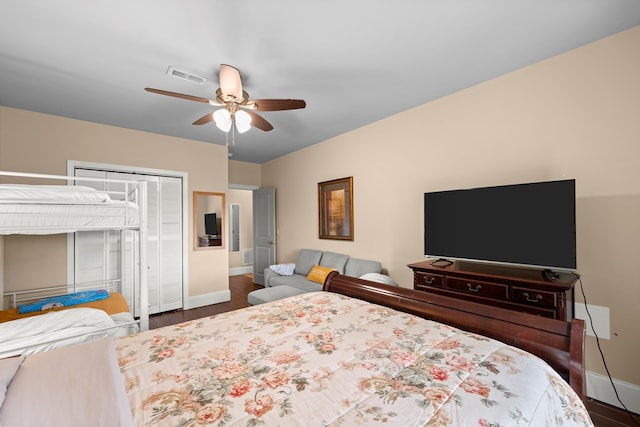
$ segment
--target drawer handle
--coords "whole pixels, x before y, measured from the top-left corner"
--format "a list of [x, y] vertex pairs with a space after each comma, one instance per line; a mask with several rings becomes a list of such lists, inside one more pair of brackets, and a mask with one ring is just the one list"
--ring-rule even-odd
[[430, 285], [434, 282], [435, 278], [433, 277], [428, 277], [430, 278], [424, 277], [424, 282], [426, 285]]
[[471, 283], [467, 283], [468, 290], [471, 292], [475, 292], [475, 293], [479, 292], [482, 287], [480, 284], [476, 285], [475, 288], [473, 287]]
[[536, 303], [537, 303], [543, 298], [539, 293], [535, 298], [534, 300], [532, 297], [531, 299], [529, 294], [525, 292], [523, 295], [526, 299], [526, 301]]

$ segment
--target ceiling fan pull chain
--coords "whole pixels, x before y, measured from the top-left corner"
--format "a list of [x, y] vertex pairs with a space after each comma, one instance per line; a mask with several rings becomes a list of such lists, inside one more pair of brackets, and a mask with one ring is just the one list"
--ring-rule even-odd
[[235, 115], [232, 115], [232, 127], [231, 125], [232, 133], [232, 146], [235, 146]]

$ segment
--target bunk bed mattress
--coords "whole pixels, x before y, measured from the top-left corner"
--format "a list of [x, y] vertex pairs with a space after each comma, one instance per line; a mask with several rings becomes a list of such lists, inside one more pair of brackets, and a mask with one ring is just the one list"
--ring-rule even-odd
[[127, 327], [119, 327], [115, 320], [102, 310], [90, 308], [78, 308], [72, 307], [65, 310], [45, 313], [38, 316], [29, 317], [8, 322], [0, 323], [0, 357], [7, 357], [38, 353], [57, 348], [85, 342], [108, 336], [115, 337], [125, 336], [128, 332]]
[[[125, 298], [122, 294], [115, 292], [110, 292], [108, 298], [100, 300], [75, 305], [74, 308], [78, 308], [82, 307], [99, 309], [111, 316], [123, 313], [130, 313], [130, 308]], [[43, 311], [38, 311], [26, 313], [19, 313], [17, 308], [12, 308], [10, 309], [0, 311], [0, 323], [43, 314]], [[56, 307], [46, 310], [46, 312], [69, 309], [69, 307]]]
[[[47, 351], [52, 349], [93, 340], [102, 336], [120, 337], [138, 332], [139, 328], [123, 295], [119, 293], [111, 292], [108, 298], [67, 307], [58, 307], [45, 310], [26, 313], [19, 313], [17, 308], [0, 311], [0, 357], [8, 357], [20, 354], [32, 354]], [[50, 342], [57, 339], [61, 341]]]
[[74, 232], [80, 229], [94, 228], [98, 229], [134, 226], [138, 224], [138, 209], [136, 204], [120, 202], [111, 202], [103, 204], [14, 204], [0, 203], [0, 234], [49, 234]]
[[495, 340], [360, 300], [328, 292], [313, 292], [216, 316], [149, 331], [116, 340], [116, 349], [135, 425], [188, 425], [192, 424], [251, 425], [398, 425], [407, 426], [440, 425], [592, 425], [583, 403], [566, 382], [545, 362], [533, 355]]
[[0, 185], [0, 234], [41, 234], [66, 233], [88, 228], [111, 228], [137, 225], [139, 216], [137, 205], [131, 202], [117, 201], [112, 200], [108, 194], [89, 187], [77, 186], [41, 185], [10, 185]]

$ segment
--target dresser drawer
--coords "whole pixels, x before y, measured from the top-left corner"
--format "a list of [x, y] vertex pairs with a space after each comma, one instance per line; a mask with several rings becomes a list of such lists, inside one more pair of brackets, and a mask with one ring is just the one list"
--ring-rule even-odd
[[512, 300], [521, 303], [529, 305], [557, 308], [558, 306], [557, 294], [556, 293], [513, 286], [512, 289]]
[[472, 295], [500, 299], [508, 299], [508, 286], [503, 284], [480, 281], [456, 277], [447, 277], [445, 281], [445, 287], [448, 289], [459, 291]]
[[417, 289], [428, 287], [444, 287], [444, 276], [436, 274], [428, 273], [424, 272], [416, 271], [414, 275], [414, 288]]
[[559, 277], [554, 281], [548, 281], [540, 273], [539, 269], [489, 265], [481, 263], [458, 261], [445, 265], [434, 263], [435, 259], [430, 259], [409, 265], [414, 274], [414, 289], [444, 296], [454, 299], [470, 301], [486, 306], [499, 307], [504, 309], [527, 313], [550, 318], [565, 320], [571, 320], [574, 315], [574, 286], [578, 277], [571, 273], [559, 273]]

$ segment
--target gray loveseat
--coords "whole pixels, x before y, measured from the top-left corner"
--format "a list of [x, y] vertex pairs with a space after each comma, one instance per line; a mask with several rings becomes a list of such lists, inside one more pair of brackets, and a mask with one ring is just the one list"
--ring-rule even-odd
[[292, 275], [281, 275], [270, 268], [264, 269], [265, 288], [251, 292], [248, 296], [248, 302], [251, 306], [307, 292], [321, 291], [323, 284], [306, 279], [309, 273], [315, 265], [334, 269], [341, 274], [354, 277], [360, 277], [366, 274], [385, 276], [380, 274], [382, 268], [381, 263], [377, 261], [353, 258], [345, 254], [309, 249], [301, 249], [295, 262], [295, 268]]
[[264, 272], [265, 280], [265, 287], [272, 287], [285, 285], [302, 290], [306, 292], [317, 291], [322, 290], [322, 284], [317, 282], [311, 281], [306, 278], [314, 265], [336, 269], [339, 274], [355, 277], [359, 277], [366, 273], [381, 273], [381, 263], [376, 261], [352, 258], [349, 255], [325, 251], [309, 249], [301, 249], [296, 261], [294, 274], [290, 276], [280, 275], [270, 268], [266, 268]]

